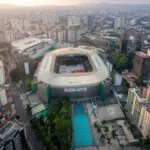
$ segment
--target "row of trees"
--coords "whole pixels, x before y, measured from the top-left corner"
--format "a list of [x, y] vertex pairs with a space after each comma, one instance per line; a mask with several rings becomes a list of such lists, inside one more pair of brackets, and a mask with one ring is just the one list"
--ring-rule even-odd
[[42, 117], [35, 119], [37, 118], [32, 119], [31, 122], [32, 127], [35, 129], [38, 135], [43, 142], [49, 150], [69, 150], [71, 149], [72, 135], [72, 130], [71, 111], [71, 105], [69, 101], [70, 100], [60, 100], [62, 101], [56, 100], [58, 101], [54, 100], [56, 101], [52, 101], [48, 109], [48, 115], [47, 119], [45, 119], [41, 116]]
[[123, 54], [119, 52], [112, 52], [111, 54], [110, 52], [109, 59], [113, 65], [115, 70], [119, 72], [124, 71], [126, 69], [130, 70], [131, 69], [133, 68], [133, 64], [134, 54], [132, 53]]

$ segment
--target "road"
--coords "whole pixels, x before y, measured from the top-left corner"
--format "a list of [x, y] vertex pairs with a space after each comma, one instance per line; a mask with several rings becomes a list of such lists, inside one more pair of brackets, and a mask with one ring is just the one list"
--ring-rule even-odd
[[[21, 122], [23, 122], [25, 131], [27, 138], [27, 142], [28, 140], [29, 145], [31, 148], [31, 150], [46, 150], [45, 146], [43, 145], [42, 141], [40, 141], [36, 134], [35, 133], [35, 132], [31, 127], [29, 123], [30, 118], [27, 113], [24, 107], [23, 106], [22, 101], [20, 99], [20, 92], [17, 90], [16, 85], [12, 85], [12, 86], [11, 90], [12, 88], [13, 98], [14, 102], [17, 113], [20, 117]], [[26, 100], [25, 98], [24, 100]]]

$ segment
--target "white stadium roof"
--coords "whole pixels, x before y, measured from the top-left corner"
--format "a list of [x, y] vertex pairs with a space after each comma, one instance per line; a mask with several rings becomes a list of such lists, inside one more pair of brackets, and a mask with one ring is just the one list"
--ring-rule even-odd
[[[35, 77], [37, 78], [38, 82], [43, 82], [57, 87], [62, 86], [70, 86], [83, 85], [96, 84], [104, 80], [109, 77], [109, 72], [106, 66], [101, 58], [95, 51], [79, 48], [64, 48], [66, 49], [61, 49], [55, 50], [46, 54], [39, 66], [36, 72]], [[68, 55], [69, 54], [77, 54], [86, 55], [88, 58], [93, 70], [92, 72], [76, 73], [58, 74], [54, 72], [54, 67], [56, 56], [64, 55]]]
[[14, 42], [12, 42], [12, 46], [20, 50], [24, 50], [36, 45], [42, 43], [40, 42], [44, 42], [42, 40], [34, 37], [27, 37], [29, 38], [25, 38]]
[[20, 53], [27, 49], [37, 45], [41, 43], [46, 42], [50, 45], [55, 45], [56, 43], [54, 40], [50, 39], [42, 39], [34, 37], [27, 37], [29, 38], [25, 38], [14, 42], [12, 42], [13, 49], [14, 48], [20, 52]]

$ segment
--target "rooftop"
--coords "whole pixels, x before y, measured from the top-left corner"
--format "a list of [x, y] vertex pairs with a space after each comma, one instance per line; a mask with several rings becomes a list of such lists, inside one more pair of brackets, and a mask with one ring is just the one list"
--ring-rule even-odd
[[101, 121], [106, 120], [106, 121], [110, 121], [120, 119], [125, 118], [125, 117], [119, 105], [120, 104], [111, 104], [113, 105], [103, 106], [105, 107], [100, 107], [96, 109], [97, 118]]
[[146, 54], [147, 53], [142, 52], [136, 52], [136, 55], [146, 58], [150, 57]]
[[23, 50], [31, 47], [38, 44], [44, 42], [40, 39], [32, 37], [28, 37], [28, 38], [23, 39], [13, 42], [12, 41], [12, 46], [18, 49], [19, 49]]
[[123, 78], [131, 85], [133, 85], [137, 79], [137, 78], [133, 73], [127, 72], [128, 73], [123, 73]]
[[0, 140], [3, 140], [9, 136], [11, 136], [9, 135], [16, 131], [22, 128], [22, 125], [19, 124], [15, 121], [9, 121], [7, 124], [0, 129]]
[[[55, 50], [46, 54], [44, 58], [40, 64], [38, 68], [35, 76], [36, 76], [38, 81], [40, 82], [41, 81], [45, 83], [52, 83], [50, 84], [54, 86], [71, 85], [89, 84], [93, 83], [92, 84], [96, 83], [96, 84], [110, 76], [108, 70], [100, 56], [94, 51], [85, 49], [77, 48], [64, 48], [66, 49], [61, 49]], [[72, 73], [60, 74], [54, 72], [55, 64], [57, 56], [63, 56], [65, 55], [73, 57], [71, 58], [73, 59], [75, 55], [83, 55], [87, 56], [91, 65], [93, 69], [93, 71], [91, 72], [81, 72], [73, 74]]]
[[94, 146], [89, 146], [91, 147], [85, 147], [77, 148], [74, 150], [96, 150], [98, 149]]

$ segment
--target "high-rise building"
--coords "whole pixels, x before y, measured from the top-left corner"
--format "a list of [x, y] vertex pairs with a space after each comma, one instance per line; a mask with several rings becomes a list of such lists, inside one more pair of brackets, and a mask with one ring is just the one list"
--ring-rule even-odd
[[6, 42], [12, 42], [14, 39], [14, 32], [11, 30], [5, 30], [4, 33], [4, 38]]
[[135, 39], [135, 51], [142, 51], [143, 43], [144, 40], [144, 36], [142, 32], [138, 32], [137, 34], [136, 32]]
[[68, 20], [68, 27], [72, 26], [76, 26], [80, 25], [80, 17], [76, 16], [71, 16], [73, 17], [69, 17]]
[[[146, 93], [143, 92], [143, 94], [140, 89], [134, 88], [130, 88], [128, 92], [128, 94], [126, 108], [128, 111], [130, 118], [134, 124], [138, 125], [140, 118], [140, 114], [144, 103], [145, 105], [149, 104], [150, 92], [150, 87], [147, 87]], [[143, 91], [145, 90], [143, 87]]]
[[134, 74], [138, 77], [142, 77], [149, 80], [150, 78], [150, 56], [142, 52], [136, 52], [135, 58], [134, 61], [134, 69], [133, 67]]
[[76, 43], [79, 39], [79, 32], [80, 26], [78, 25], [74, 26], [70, 26], [68, 30], [68, 41], [73, 43], [76, 44]]
[[0, 106], [5, 106], [3, 105], [7, 104], [8, 101], [7, 100], [6, 92], [4, 86], [6, 80], [5, 75], [3, 62], [0, 60]]
[[94, 17], [91, 15], [86, 16], [88, 17], [88, 26], [92, 26], [94, 21]]
[[114, 28], [117, 29], [123, 29], [125, 26], [125, 18], [123, 17], [116, 17], [114, 20]]
[[24, 21], [20, 19], [11, 19], [11, 26], [13, 30], [22, 31], [24, 28]]
[[130, 22], [131, 26], [134, 26], [135, 25], [137, 20], [134, 18], [133, 19], [132, 18]]
[[58, 42], [65, 42], [67, 39], [67, 30], [65, 29], [61, 29], [57, 31], [58, 37]]
[[143, 137], [147, 138], [145, 137], [149, 137], [150, 139], [150, 104], [143, 104], [142, 107], [140, 114], [140, 117], [138, 125], [141, 132], [143, 136]]
[[47, 37], [51, 39], [57, 40], [56, 28], [54, 27], [51, 28], [47, 30]]
[[26, 30], [30, 30], [30, 24], [29, 20], [24, 20], [24, 29]]
[[42, 18], [44, 24], [49, 24], [47, 25], [54, 26], [58, 21], [59, 23], [59, 19], [57, 15], [53, 14], [44, 14], [44, 16]]
[[121, 39], [121, 53], [126, 53], [128, 50], [129, 34], [126, 30], [125, 32], [123, 32]]

